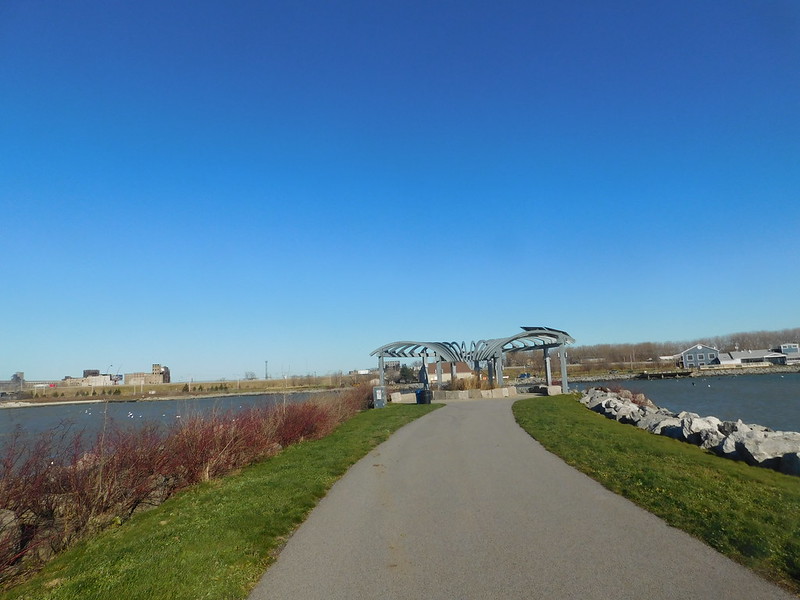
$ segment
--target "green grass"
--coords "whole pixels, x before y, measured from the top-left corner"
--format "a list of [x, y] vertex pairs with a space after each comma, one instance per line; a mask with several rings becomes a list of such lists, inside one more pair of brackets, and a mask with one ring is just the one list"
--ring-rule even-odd
[[4, 593], [3, 599], [91, 599], [148, 600], [161, 598], [195, 600], [206, 598], [215, 600], [245, 598], [286, 538], [347, 469], [401, 426], [435, 409], [441, 405], [401, 405], [360, 413], [325, 438], [292, 446], [273, 458], [245, 469], [234, 475], [195, 487], [177, 495], [156, 509], [137, 515], [128, 522], [81, 544], [61, 555], [30, 581]]
[[715, 549], [772, 580], [784, 585], [796, 593], [800, 592], [800, 479], [716, 456], [697, 447], [621, 424], [588, 410], [570, 395], [545, 398], [530, 398], [514, 403], [514, 414], [519, 424], [546, 448], [612, 491], [625, 497], [674, 526], [702, 540]]

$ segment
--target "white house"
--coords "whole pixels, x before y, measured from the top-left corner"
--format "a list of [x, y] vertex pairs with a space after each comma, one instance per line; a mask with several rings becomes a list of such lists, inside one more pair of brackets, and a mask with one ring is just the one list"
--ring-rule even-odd
[[[455, 363], [456, 369], [456, 379], [463, 379], [471, 377], [474, 374], [467, 364], [462, 362]], [[451, 381], [451, 363], [447, 362], [442, 362], [441, 364], [442, 380], [442, 384]], [[428, 379], [430, 383], [436, 383], [436, 363], [427, 363]]]

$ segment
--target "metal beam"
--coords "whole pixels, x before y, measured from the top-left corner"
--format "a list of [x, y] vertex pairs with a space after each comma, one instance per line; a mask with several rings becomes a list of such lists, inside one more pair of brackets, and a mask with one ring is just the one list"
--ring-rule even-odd
[[[552, 347], [561, 349], [562, 385], [565, 391], [569, 389], [566, 374], [566, 347], [576, 341], [564, 331], [545, 327], [522, 327], [522, 332], [506, 338], [473, 341], [468, 345], [464, 342], [436, 342], [400, 341], [387, 344], [376, 349], [370, 354], [382, 357], [407, 358], [422, 358], [423, 364], [427, 369], [427, 357], [434, 357], [437, 362], [451, 362], [451, 377], [455, 380], [455, 363], [462, 362], [473, 365], [480, 377], [481, 363], [488, 363], [490, 381], [497, 381], [502, 385], [504, 353], [537, 350], [542, 350], [544, 354], [547, 385], [552, 385], [552, 372], [549, 351]], [[441, 384], [441, 365], [437, 364], [437, 381]]]

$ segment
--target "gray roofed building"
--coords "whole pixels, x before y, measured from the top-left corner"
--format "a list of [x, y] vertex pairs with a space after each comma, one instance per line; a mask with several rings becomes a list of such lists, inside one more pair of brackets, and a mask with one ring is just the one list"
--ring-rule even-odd
[[767, 349], [751, 350], [720, 353], [720, 364], [725, 365], [743, 365], [770, 364], [781, 365], [786, 364], [786, 355], [782, 353]]
[[701, 344], [697, 344], [683, 351], [679, 355], [679, 363], [682, 368], [692, 368], [719, 363], [719, 351], [713, 347]]

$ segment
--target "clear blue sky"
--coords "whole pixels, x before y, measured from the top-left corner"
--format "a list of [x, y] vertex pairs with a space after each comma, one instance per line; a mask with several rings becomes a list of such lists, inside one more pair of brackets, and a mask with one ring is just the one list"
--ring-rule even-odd
[[546, 1], [469, 2], [183, 1], [4, 0], [0, 6], [0, 380], [21, 369], [29, 379], [79, 376], [84, 368], [131, 372], [166, 363], [176, 379], [237, 378], [246, 371], [305, 374], [375, 366], [371, 350], [400, 339], [463, 341], [514, 335], [523, 324], [565, 329], [581, 344], [682, 340], [741, 331], [798, 327], [800, 286], [800, 5], [796, 0]]

